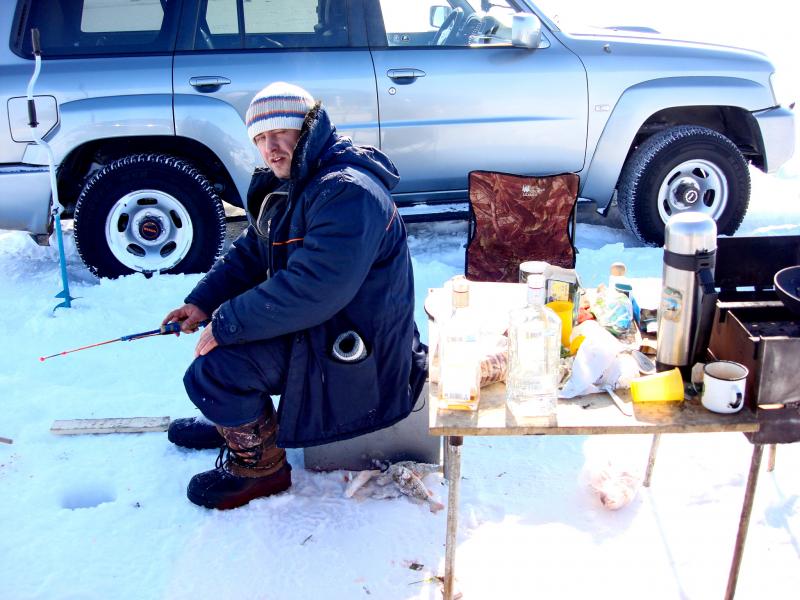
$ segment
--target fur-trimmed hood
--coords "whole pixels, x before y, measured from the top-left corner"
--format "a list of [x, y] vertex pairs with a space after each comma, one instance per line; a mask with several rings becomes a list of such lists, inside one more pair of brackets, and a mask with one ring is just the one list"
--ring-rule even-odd
[[367, 145], [354, 145], [349, 137], [339, 136], [327, 112], [319, 101], [306, 116], [292, 159], [290, 181], [285, 182], [277, 178], [268, 167], [256, 169], [245, 206], [253, 221], [257, 218], [265, 195], [274, 191], [287, 182], [291, 187], [304, 188], [310, 178], [320, 171], [335, 166], [341, 168], [349, 166], [368, 172], [378, 179], [388, 190], [392, 190], [400, 180], [399, 173], [390, 159], [378, 149]]
[[327, 112], [318, 101], [307, 115], [294, 153], [290, 179], [302, 185], [309, 175], [334, 163], [344, 166], [349, 165], [369, 171], [374, 175], [390, 190], [396, 186], [400, 178], [395, 166], [387, 156], [379, 150], [371, 146], [355, 146], [349, 138], [338, 135], [334, 126], [331, 122]]

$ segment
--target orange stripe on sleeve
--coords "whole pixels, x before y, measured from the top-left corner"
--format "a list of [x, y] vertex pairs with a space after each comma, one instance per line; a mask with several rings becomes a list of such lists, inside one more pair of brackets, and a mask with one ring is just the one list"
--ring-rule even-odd
[[397, 215], [398, 211], [397, 207], [395, 204], [393, 213], [385, 229], [387, 232]]
[[296, 238], [290, 239], [286, 241], [280, 242], [273, 242], [272, 245], [275, 246], [287, 245], [289, 244], [298, 242], [303, 241], [304, 237], [299, 237], [301, 238]]

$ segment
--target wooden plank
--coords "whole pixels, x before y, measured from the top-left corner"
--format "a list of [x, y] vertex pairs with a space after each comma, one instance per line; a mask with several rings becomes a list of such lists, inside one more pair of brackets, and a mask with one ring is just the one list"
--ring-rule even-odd
[[170, 417], [134, 417], [130, 418], [109, 418], [87, 419], [55, 420], [50, 429], [51, 433], [58, 435], [109, 434], [114, 433], [123, 433], [162, 432], [167, 430], [170, 422]]
[[1, 437], [0, 438], [0, 443], [9, 444], [13, 444], [13, 440], [9, 438]]

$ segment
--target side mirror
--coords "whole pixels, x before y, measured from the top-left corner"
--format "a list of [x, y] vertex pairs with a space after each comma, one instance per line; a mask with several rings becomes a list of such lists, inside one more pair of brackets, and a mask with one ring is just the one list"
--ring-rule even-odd
[[535, 14], [525, 13], [518, 13], [513, 15], [512, 20], [512, 45], [515, 47], [538, 48], [542, 39], [542, 27], [541, 20]]
[[435, 5], [430, 7], [429, 19], [431, 27], [440, 28], [453, 9], [449, 6]]

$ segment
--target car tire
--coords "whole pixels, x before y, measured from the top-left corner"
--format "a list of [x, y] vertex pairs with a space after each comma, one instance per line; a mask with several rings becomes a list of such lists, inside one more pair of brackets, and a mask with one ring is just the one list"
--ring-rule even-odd
[[222, 202], [207, 179], [191, 164], [179, 158], [161, 154], [135, 154], [118, 159], [96, 172], [85, 185], [77, 201], [74, 214], [74, 230], [77, 249], [86, 266], [97, 276], [112, 278], [136, 272], [192, 273], [208, 271], [221, 252], [225, 237], [225, 216]]
[[748, 208], [750, 192], [750, 177], [747, 163], [738, 148], [727, 138], [714, 130], [697, 126], [677, 126], [662, 131], [650, 137], [631, 154], [622, 171], [618, 188], [617, 202], [624, 226], [645, 244], [661, 246], [664, 242], [664, 228], [669, 217], [679, 212], [689, 211], [704, 212], [716, 221], [719, 234], [733, 235], [741, 223]]

